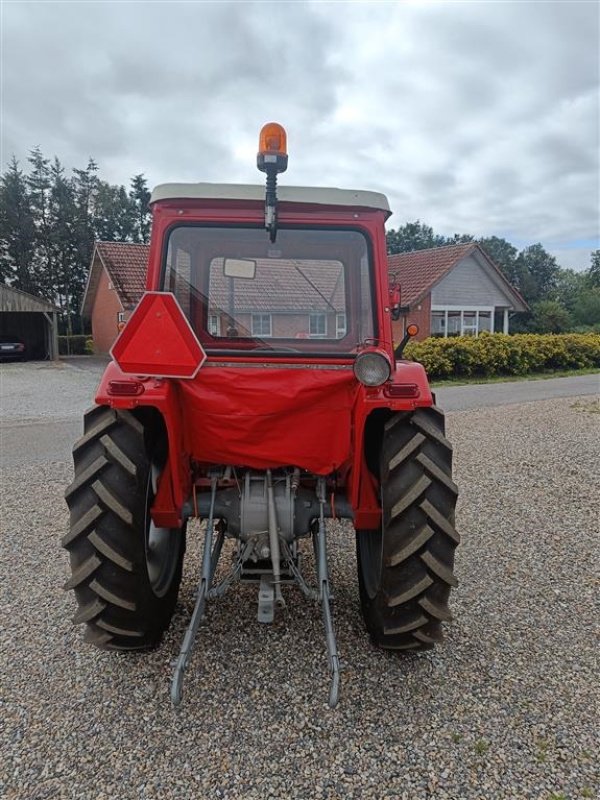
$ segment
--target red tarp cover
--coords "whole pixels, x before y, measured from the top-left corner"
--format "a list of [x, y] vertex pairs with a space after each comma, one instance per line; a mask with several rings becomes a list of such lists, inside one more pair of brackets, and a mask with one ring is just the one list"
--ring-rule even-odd
[[183, 404], [187, 447], [194, 458], [202, 462], [241, 465], [257, 469], [291, 465], [324, 475], [338, 468], [350, 457], [351, 411], [358, 388], [351, 369], [307, 369], [252, 367], [226, 367], [212, 368], [204, 365], [194, 380], [179, 384]]

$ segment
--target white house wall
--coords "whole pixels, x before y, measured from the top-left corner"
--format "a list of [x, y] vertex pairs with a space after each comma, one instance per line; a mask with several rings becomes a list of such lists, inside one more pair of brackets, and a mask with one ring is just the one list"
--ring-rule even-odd
[[473, 256], [467, 256], [442, 279], [433, 289], [431, 295], [431, 306], [451, 306], [463, 308], [474, 307], [513, 307], [513, 300], [501, 290], [495, 281], [490, 278], [484, 269]]

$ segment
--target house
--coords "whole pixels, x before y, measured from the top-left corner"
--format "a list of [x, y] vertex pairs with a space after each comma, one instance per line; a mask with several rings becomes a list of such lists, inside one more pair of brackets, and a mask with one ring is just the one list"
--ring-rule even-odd
[[60, 309], [48, 301], [4, 284], [0, 284], [0, 337], [14, 338], [21, 342], [25, 345], [25, 358], [45, 360], [58, 360], [58, 315]]
[[416, 323], [419, 327], [418, 340], [433, 336], [444, 337], [462, 335], [477, 335], [483, 331], [508, 333], [510, 313], [527, 311], [528, 307], [521, 295], [510, 284], [482, 247], [475, 242], [434, 248], [387, 256], [391, 283], [399, 283], [401, 288], [402, 317], [394, 325], [394, 342], [402, 340], [407, 323]]
[[88, 278], [82, 302], [81, 313], [84, 318], [91, 321], [92, 334], [95, 352], [102, 354], [109, 352], [120, 329], [120, 324], [126, 321], [144, 292], [149, 251], [149, 246], [144, 244], [108, 242], [96, 242], [94, 249]]

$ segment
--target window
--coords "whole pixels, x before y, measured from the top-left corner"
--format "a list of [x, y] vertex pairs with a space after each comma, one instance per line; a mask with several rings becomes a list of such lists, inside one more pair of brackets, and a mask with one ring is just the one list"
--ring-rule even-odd
[[314, 313], [309, 315], [309, 336], [312, 338], [321, 338], [326, 336], [327, 332], [327, 326], [326, 315], [321, 313]]
[[491, 332], [491, 311], [478, 311], [478, 334], [484, 331]]
[[124, 323], [125, 321], [125, 312], [118, 312], [118, 323]]
[[445, 311], [433, 311], [431, 317], [431, 335], [435, 337], [444, 337], [445, 335], [446, 326]]
[[448, 311], [447, 330], [446, 336], [461, 336], [461, 311]]
[[217, 315], [209, 315], [208, 320], [208, 331], [211, 336], [220, 336], [220, 317]]
[[272, 333], [272, 320], [270, 314], [252, 314], [251, 324], [252, 326], [252, 335], [259, 337], [271, 337]]
[[467, 336], [477, 336], [477, 312], [471, 311], [464, 311], [463, 316], [462, 335]]
[[[372, 269], [369, 240], [366, 235], [353, 229], [284, 227], [279, 229], [276, 242], [272, 243], [262, 227], [206, 226], [199, 224], [177, 226], [170, 231], [164, 266], [163, 289], [175, 294], [200, 341], [206, 344], [210, 353], [233, 349], [256, 356], [265, 350], [329, 355], [333, 353], [354, 354], [361, 343], [378, 336], [372, 293]], [[240, 259], [254, 262], [252, 273], [245, 276], [231, 273], [227, 261]]]
[[494, 311], [491, 307], [482, 309], [473, 307], [463, 309], [455, 307], [446, 308], [434, 307], [431, 313], [431, 336], [443, 337], [458, 336], [477, 336], [483, 332], [494, 332]]

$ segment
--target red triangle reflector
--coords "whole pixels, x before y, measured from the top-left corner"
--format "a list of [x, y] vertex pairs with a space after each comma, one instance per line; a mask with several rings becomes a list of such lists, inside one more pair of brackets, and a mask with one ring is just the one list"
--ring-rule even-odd
[[110, 354], [124, 373], [154, 377], [193, 378], [206, 359], [206, 355], [174, 295], [167, 292], [146, 292], [135, 309], [113, 346]]

